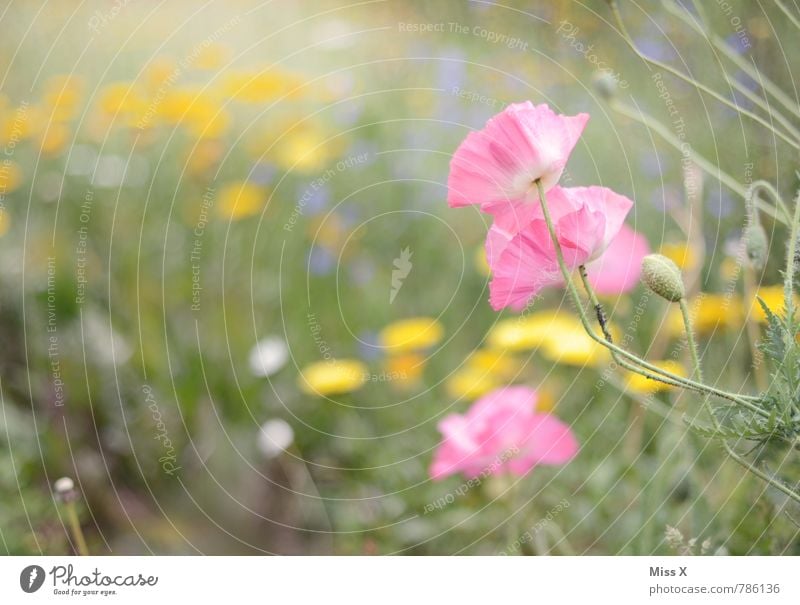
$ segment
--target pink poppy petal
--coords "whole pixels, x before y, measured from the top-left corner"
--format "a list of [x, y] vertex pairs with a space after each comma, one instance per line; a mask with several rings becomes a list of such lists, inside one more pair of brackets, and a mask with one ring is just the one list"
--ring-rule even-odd
[[587, 265], [587, 272], [589, 281], [598, 294], [611, 296], [620, 294], [630, 291], [638, 284], [640, 277], [642, 260], [651, 250], [647, 240], [641, 235], [626, 225], [623, 225], [619, 232], [604, 253], [597, 259]]

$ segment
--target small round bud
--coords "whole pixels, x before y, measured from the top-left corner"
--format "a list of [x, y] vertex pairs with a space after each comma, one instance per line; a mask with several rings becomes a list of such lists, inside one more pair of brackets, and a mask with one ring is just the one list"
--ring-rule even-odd
[[642, 264], [642, 281], [656, 294], [672, 302], [677, 302], [685, 297], [685, 289], [679, 267], [671, 259], [659, 254], [651, 254], [644, 257]]
[[612, 74], [607, 71], [598, 71], [593, 75], [592, 80], [593, 86], [595, 90], [603, 99], [608, 100], [614, 97], [617, 91], [617, 80]]
[[60, 479], [56, 480], [53, 486], [56, 497], [63, 501], [70, 501], [75, 499], [77, 495], [74, 487], [74, 483], [72, 479], [68, 477], [61, 477]]
[[745, 230], [743, 236], [745, 243], [747, 256], [752, 266], [757, 270], [763, 269], [766, 264], [768, 256], [768, 238], [766, 233], [762, 226], [758, 223], [751, 223]]

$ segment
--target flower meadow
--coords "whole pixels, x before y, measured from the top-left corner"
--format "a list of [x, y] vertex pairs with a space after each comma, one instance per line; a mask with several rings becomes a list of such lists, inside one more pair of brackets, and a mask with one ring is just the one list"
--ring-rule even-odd
[[186, 554], [800, 555], [800, 172], [800, 105], [794, 85], [800, 15], [791, 3], [619, 2], [259, 3], [240, 0], [199, 4], [173, 3], [10, 2], [0, 16], [5, 34], [0, 43], [0, 328], [0, 552], [29, 555]]

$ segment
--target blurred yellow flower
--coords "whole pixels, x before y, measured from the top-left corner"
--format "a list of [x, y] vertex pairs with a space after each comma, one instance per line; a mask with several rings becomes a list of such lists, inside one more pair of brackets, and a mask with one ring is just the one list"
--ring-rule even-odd
[[379, 334], [379, 343], [386, 348], [388, 354], [392, 355], [429, 348], [440, 342], [444, 334], [444, 327], [436, 319], [424, 317], [419, 317], [401, 320], [387, 325]]
[[62, 75], [52, 77], [46, 82], [43, 97], [44, 112], [48, 115], [48, 120], [61, 121], [69, 120], [76, 114], [82, 99], [83, 80], [75, 76]]
[[[557, 328], [549, 330], [541, 346], [541, 353], [548, 359], [555, 362], [569, 365], [582, 366], [588, 365], [593, 366], [601, 365], [609, 361], [610, 355], [608, 350], [589, 336], [578, 318], [570, 315], [561, 314]], [[612, 326], [608, 326], [612, 334], [618, 331]]]
[[464, 367], [453, 373], [446, 381], [446, 389], [449, 395], [454, 398], [473, 399], [477, 398], [493, 390], [502, 386], [503, 382], [489, 372], [483, 370], [470, 367]]
[[[626, 389], [639, 394], [648, 394], [675, 389], [675, 387], [656, 380], [653, 380], [639, 374], [627, 372], [628, 378], [626, 382]], [[663, 360], [661, 361], [653, 361], [652, 364], [671, 373], [682, 377], [686, 377], [686, 373], [682, 365], [673, 360]]]
[[355, 242], [346, 228], [339, 214], [333, 213], [312, 218], [309, 222], [306, 231], [308, 235], [316, 244], [324, 247], [331, 251], [339, 252], [350, 237], [350, 244]]
[[104, 87], [99, 94], [99, 108], [105, 113], [107, 117], [131, 127], [135, 126], [147, 117], [149, 111], [154, 111], [156, 107], [152, 107], [131, 82], [115, 82]]
[[[782, 284], [770, 286], [763, 286], [759, 288], [754, 299], [751, 304], [750, 313], [753, 319], [761, 323], [766, 323], [766, 315], [757, 299], [761, 298], [768, 308], [776, 315], [782, 315], [785, 311], [784, 288]], [[794, 303], [796, 308], [800, 306], [800, 298], [794, 293]]]
[[177, 76], [179, 72], [175, 61], [169, 57], [163, 56], [159, 56], [150, 61], [144, 71], [144, 77], [147, 87], [151, 90], [157, 90], [163, 86], [170, 85]]
[[742, 268], [740, 261], [733, 257], [729, 256], [724, 258], [720, 265], [720, 274], [723, 280], [727, 282], [731, 282], [737, 280]]
[[188, 117], [186, 124], [187, 130], [194, 138], [204, 140], [221, 138], [227, 131], [230, 123], [230, 116], [228, 112], [220, 107], [215, 106], [208, 104], [203, 104], [195, 108]]
[[278, 141], [272, 151], [271, 159], [284, 170], [294, 170], [306, 172], [313, 172], [321, 170], [338, 154], [340, 145], [336, 139], [329, 139], [327, 134], [320, 128], [310, 125], [292, 128]]
[[237, 220], [251, 216], [259, 212], [262, 208], [266, 199], [266, 193], [265, 189], [253, 183], [245, 181], [240, 181], [227, 184], [220, 189], [216, 205], [217, 213], [226, 218]]
[[23, 179], [22, 171], [19, 164], [11, 160], [5, 160], [0, 163], [0, 195], [6, 195], [18, 189]]
[[426, 362], [426, 357], [417, 353], [409, 353], [387, 357], [385, 364], [386, 371], [390, 379], [390, 384], [394, 387], [407, 387], [418, 383], [423, 373]]
[[302, 391], [309, 394], [322, 396], [345, 393], [355, 391], [363, 385], [368, 374], [368, 369], [361, 361], [348, 359], [321, 361], [309, 365], [302, 369], [301, 374], [298, 379], [298, 385]]
[[230, 122], [230, 118], [228, 114], [219, 103], [211, 99], [207, 93], [190, 88], [182, 87], [169, 91], [157, 106], [157, 116], [169, 124], [182, 124], [194, 138], [202, 139], [218, 138], [225, 133]]
[[474, 352], [467, 358], [466, 363], [468, 367], [488, 373], [501, 378], [509, 380], [515, 378], [519, 373], [522, 367], [521, 361], [505, 351], [482, 349]]
[[40, 147], [43, 154], [52, 156], [60, 154], [66, 147], [69, 141], [70, 134], [70, 129], [64, 124], [56, 122], [51, 122], [41, 136]]
[[218, 141], [212, 140], [200, 140], [190, 151], [186, 160], [186, 168], [188, 173], [196, 177], [211, 177], [209, 173], [218, 163], [224, 152], [224, 147]]
[[7, 212], [4, 208], [0, 208], [0, 237], [4, 236], [8, 232], [10, 225], [10, 219]]
[[262, 104], [279, 98], [285, 95], [289, 98], [295, 98], [300, 94], [299, 87], [303, 84], [303, 80], [294, 74], [273, 67], [267, 71], [257, 72], [232, 72], [227, 74], [223, 82], [222, 89], [224, 95], [242, 102], [249, 103]]
[[693, 246], [688, 242], [680, 243], [664, 243], [660, 248], [659, 253], [669, 258], [681, 269], [688, 269], [694, 267], [698, 261], [697, 252]]
[[192, 66], [201, 70], [215, 70], [221, 67], [230, 54], [229, 48], [219, 43], [212, 42], [200, 46], [193, 56]]
[[32, 135], [32, 124], [31, 115], [36, 113], [34, 108], [22, 106], [13, 111], [5, 112], [0, 108], [0, 145], [6, 146], [13, 142], [20, 141]]
[[[716, 331], [731, 328], [736, 328], [742, 325], [744, 318], [744, 306], [742, 301], [737, 295], [710, 294], [703, 294], [688, 304], [691, 319], [695, 331], [701, 334], [710, 334]], [[685, 332], [682, 315], [679, 308], [675, 305], [671, 305], [669, 309], [665, 324], [668, 333], [675, 337], [682, 337]]]
[[485, 248], [482, 244], [481, 246], [476, 247], [473, 259], [475, 267], [480, 274], [488, 277], [491, 272], [486, 255]]
[[519, 351], [534, 349], [540, 346], [553, 334], [563, 329], [570, 330], [574, 322], [567, 315], [556, 311], [548, 310], [534, 313], [530, 315], [511, 318], [497, 322], [489, 332], [487, 338], [488, 344], [491, 348], [504, 350]]
[[553, 392], [549, 389], [543, 389], [541, 388], [537, 390], [538, 397], [535, 409], [537, 412], [544, 413], [548, 413], [553, 411], [557, 405], [558, 402]]

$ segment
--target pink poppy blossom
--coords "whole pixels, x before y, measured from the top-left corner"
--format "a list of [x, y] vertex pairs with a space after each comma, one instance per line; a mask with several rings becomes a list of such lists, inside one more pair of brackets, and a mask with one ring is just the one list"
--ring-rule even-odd
[[562, 465], [572, 459], [578, 452], [578, 442], [570, 428], [553, 415], [535, 412], [537, 393], [525, 386], [510, 386], [493, 391], [476, 402], [464, 415], [450, 414], [437, 425], [444, 439], [437, 449], [429, 473], [436, 480], [461, 472], [469, 479], [485, 474], [510, 473], [523, 476], [537, 465]]
[[628, 292], [639, 284], [643, 258], [651, 252], [650, 246], [645, 237], [638, 233], [627, 225], [623, 224], [618, 234], [599, 258], [586, 265], [589, 282], [598, 294], [611, 296]]
[[[546, 287], [562, 285], [563, 279], [558, 266], [555, 249], [539, 204], [526, 203], [513, 203], [497, 216], [487, 236], [486, 247], [487, 259], [493, 275], [490, 285], [490, 303], [496, 311], [509, 306], [515, 310], [521, 310], [533, 296]], [[599, 258], [618, 234], [634, 202], [604, 187], [588, 187], [568, 188], [554, 187], [547, 195], [547, 201], [557, 238], [561, 246], [566, 266], [571, 269]]]
[[484, 129], [469, 133], [452, 158], [448, 183], [448, 203], [452, 208], [478, 203], [483, 211], [494, 213], [504, 207], [509, 201], [522, 199], [532, 191], [534, 182], [540, 178], [546, 191], [556, 185], [569, 157], [589, 118], [588, 114], [582, 113], [575, 116], [556, 115], [546, 104], [535, 106], [529, 101], [511, 105], [488, 121]]

